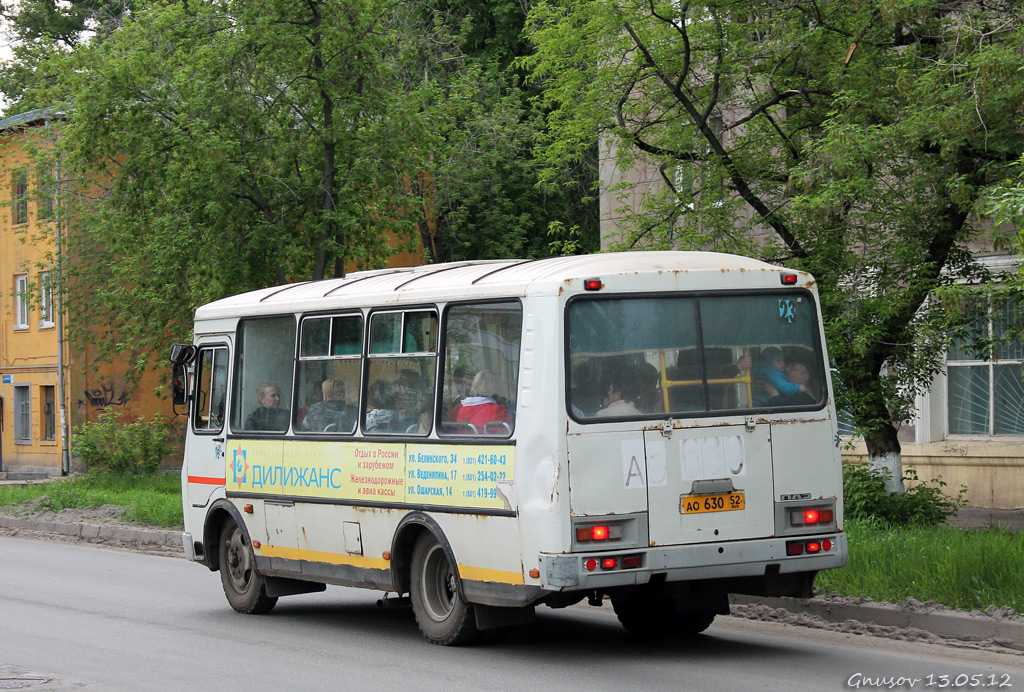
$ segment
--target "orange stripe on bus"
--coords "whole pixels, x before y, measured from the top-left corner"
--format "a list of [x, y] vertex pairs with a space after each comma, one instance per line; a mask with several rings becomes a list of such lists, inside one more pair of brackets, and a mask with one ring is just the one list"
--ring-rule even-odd
[[225, 485], [225, 478], [219, 478], [195, 476], [188, 476], [188, 482], [191, 483], [201, 484], [218, 485]]

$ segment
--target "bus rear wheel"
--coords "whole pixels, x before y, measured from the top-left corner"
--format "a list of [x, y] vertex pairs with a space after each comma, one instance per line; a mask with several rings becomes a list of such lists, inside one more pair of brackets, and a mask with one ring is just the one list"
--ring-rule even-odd
[[412, 569], [410, 595], [414, 614], [418, 625], [424, 637], [433, 644], [457, 646], [471, 643], [477, 639], [479, 634], [472, 605], [466, 602], [459, 594], [456, 572], [443, 547], [432, 534], [424, 533], [417, 541], [413, 550], [411, 565]]
[[229, 603], [236, 611], [247, 614], [261, 614], [269, 612], [277, 603], [278, 598], [267, 596], [264, 578], [256, 570], [254, 553], [246, 534], [234, 520], [228, 520], [221, 529], [219, 548], [219, 568], [223, 588]]
[[677, 597], [667, 589], [644, 584], [612, 598], [614, 611], [623, 627], [633, 635], [645, 638], [685, 637], [697, 635], [710, 627], [716, 616], [716, 611], [696, 610], [681, 608]]

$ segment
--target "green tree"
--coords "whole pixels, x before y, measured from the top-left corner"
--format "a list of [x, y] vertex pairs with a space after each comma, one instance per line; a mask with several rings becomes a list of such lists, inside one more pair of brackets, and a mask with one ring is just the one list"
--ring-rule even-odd
[[367, 0], [349, 3], [338, 0], [240, 0], [154, 5], [135, 14], [103, 41], [78, 46], [70, 55], [52, 58], [60, 80], [42, 96], [52, 104], [60, 96], [69, 115], [55, 149], [74, 222], [69, 239], [68, 304], [77, 324], [106, 327], [79, 335], [102, 334], [101, 345], [134, 354], [141, 368], [155, 351], [160, 356], [169, 338], [186, 336], [194, 306], [227, 295], [291, 280], [318, 279], [343, 273], [345, 265], [380, 266], [395, 248], [409, 247], [414, 226], [405, 185], [411, 160], [407, 146], [417, 147], [418, 114], [393, 96], [393, 65], [383, 58], [394, 46], [389, 3]]
[[527, 61], [553, 113], [544, 154], [553, 169], [579, 156], [593, 132], [599, 132], [624, 165], [652, 161], [663, 178], [662, 195], [649, 195], [618, 247], [687, 247], [738, 251], [809, 270], [819, 282], [830, 353], [839, 369], [840, 405], [848, 408], [865, 437], [871, 461], [901, 478], [897, 424], [908, 418], [915, 395], [928, 387], [940, 367], [945, 338], [957, 315], [931, 296], [960, 282], [986, 279], [966, 248], [979, 234], [978, 200], [1024, 150], [1024, 134], [1019, 119], [1024, 87], [1020, 74], [1024, 44], [1024, 12], [1018, 3], [933, 0], [862, 0], [844, 3], [765, 0], [658, 1], [550, 0], [536, 5], [527, 24], [538, 53]]
[[55, 54], [68, 53], [87, 41], [101, 41], [119, 26], [135, 7], [134, 0], [18, 0], [0, 4], [0, 16], [4, 21], [13, 59], [0, 63], [0, 90], [9, 104], [17, 104], [19, 112], [41, 104], [32, 103], [31, 89], [56, 79], [56, 73], [40, 66]]
[[551, 254], [549, 227], [554, 224], [558, 236], [563, 225], [580, 231], [581, 245], [598, 246], [596, 200], [588, 193], [597, 165], [581, 166], [560, 185], [538, 186], [543, 163], [534, 156], [534, 143], [546, 127], [544, 113], [529, 105], [537, 90], [525, 83], [514, 61], [531, 50], [521, 36], [526, 17], [525, 5], [515, 0], [498, 0], [486, 3], [470, 0], [419, 0], [403, 7], [397, 56], [406, 99], [420, 105], [425, 143], [411, 186], [420, 203], [418, 227], [425, 251], [432, 261], [506, 257], [536, 257]]

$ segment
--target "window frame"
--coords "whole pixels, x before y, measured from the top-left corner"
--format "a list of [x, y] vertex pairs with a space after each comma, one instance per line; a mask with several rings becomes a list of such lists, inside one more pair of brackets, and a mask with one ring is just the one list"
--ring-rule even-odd
[[[214, 343], [203, 343], [198, 346], [195, 362], [195, 371], [193, 376], [195, 392], [195, 400], [191, 407], [190, 424], [194, 433], [198, 435], [216, 435], [222, 433], [226, 424], [230, 404], [229, 399], [231, 376], [230, 370], [231, 358], [230, 350], [227, 343], [221, 342]], [[205, 411], [207, 423], [206, 427], [200, 426], [199, 394], [203, 385], [202, 357], [205, 352], [212, 352], [210, 372], [216, 374], [218, 362], [217, 357], [219, 351], [223, 352], [224, 361], [223, 365], [227, 372], [223, 383], [224, 409], [219, 426], [213, 427], [209, 425], [213, 418], [211, 409], [216, 379], [211, 375], [209, 398]]]
[[56, 442], [56, 413], [57, 409], [56, 388], [54, 385], [40, 385], [40, 397], [41, 425], [40, 437], [41, 441], [48, 442]]
[[229, 378], [227, 419], [229, 428], [233, 434], [244, 436], [272, 436], [277, 437], [285, 435], [291, 430], [292, 415], [290, 409], [286, 409], [288, 413], [288, 426], [283, 430], [253, 430], [245, 427], [245, 407], [246, 396], [255, 396], [254, 392], [245, 390], [244, 380], [248, 374], [243, 363], [249, 337], [245, 334], [245, 326], [249, 324], [276, 320], [283, 321], [290, 320], [292, 324], [292, 341], [289, 356], [290, 364], [287, 396], [283, 393], [284, 389], [279, 381], [274, 383], [282, 390], [281, 405], [288, 404], [293, 406], [295, 398], [295, 367], [298, 345], [298, 323], [297, 314], [289, 313], [240, 317], [234, 329], [235, 338], [232, 355], [232, 368]]
[[19, 445], [30, 445], [32, 441], [32, 388], [30, 383], [15, 383], [13, 391], [14, 422], [13, 430], [14, 444]]
[[[368, 348], [368, 317], [358, 308], [305, 313], [299, 315], [296, 337], [296, 355], [293, 382], [294, 387], [291, 420], [292, 431], [299, 435], [328, 435], [332, 437], [342, 435], [351, 437], [359, 433], [364, 389], [364, 366], [365, 354]], [[303, 363], [330, 362], [336, 361], [357, 362], [358, 381], [354, 391], [357, 400], [355, 406], [355, 420], [352, 428], [348, 430], [333, 431], [323, 431], [303, 430], [297, 418], [301, 408], [299, 399], [303, 373]], [[359, 319], [360, 329], [360, 340], [358, 352], [352, 353], [313, 355], [303, 355], [303, 329], [306, 322], [321, 319], [328, 321], [327, 343], [329, 351], [333, 351], [335, 318], [355, 317]], [[350, 390], [346, 384], [346, 399]]]
[[28, 221], [28, 176], [26, 171], [22, 170], [14, 170], [12, 174], [11, 188], [12, 200], [11, 204], [12, 210], [12, 226], [18, 226], [26, 225]]
[[[588, 425], [624, 421], [655, 421], [670, 418], [718, 418], [759, 413], [775, 415], [797, 412], [816, 412], [826, 408], [830, 399], [828, 383], [830, 374], [824, 363], [825, 350], [821, 335], [821, 316], [818, 302], [810, 291], [801, 287], [744, 290], [716, 290], [632, 292], [597, 295], [574, 295], [566, 301], [563, 317], [564, 405], [568, 417], [579, 424]], [[656, 412], [625, 416], [579, 416], [573, 411], [572, 392], [572, 352], [570, 348], [570, 315], [572, 306], [582, 301], [640, 300], [666, 298], [694, 300], [697, 333], [695, 337], [700, 355], [699, 362], [700, 374], [705, 392], [705, 409]], [[815, 403], [792, 405], [755, 405], [749, 408], [711, 408], [706, 391], [714, 378], [707, 373], [706, 350], [717, 346], [705, 343], [701, 303], [703, 299], [726, 297], [759, 296], [786, 296], [802, 295], [807, 302], [813, 319], [810, 331], [812, 350], [820, 359], [813, 374], [820, 383], [821, 393]]]
[[30, 315], [29, 296], [28, 273], [21, 273], [14, 276], [14, 288], [15, 318], [13, 328], [19, 331], [28, 330], [30, 327]]
[[[955, 345], [951, 344], [947, 349], [944, 360], [945, 372], [943, 382], [944, 392], [943, 419], [945, 438], [951, 439], [980, 440], [986, 439], [999, 440], [1010, 440], [1024, 438], [1024, 432], [997, 433], [996, 398], [996, 368], [1000, 366], [1017, 365], [1024, 369], [1024, 354], [1017, 358], [1010, 357], [1000, 358], [998, 354], [999, 346], [992, 346], [988, 358], [968, 357], [968, 353], [963, 353], [964, 357], [950, 358], [950, 353]], [[952, 388], [950, 374], [951, 369], [967, 369], [984, 368], [987, 376], [986, 419], [986, 430], [982, 432], [953, 432], [952, 405]], [[997, 325], [1000, 321], [998, 312], [1003, 307], [994, 305], [992, 300], [983, 294], [986, 304], [984, 308], [984, 338], [994, 339]], [[1024, 303], [1017, 302], [1018, 308], [1024, 308]], [[1017, 347], [1024, 349], [1024, 341]], [[962, 353], [964, 348], [957, 347]]]
[[[441, 312], [435, 304], [418, 304], [399, 307], [390, 306], [370, 309], [365, 316], [364, 329], [363, 368], [360, 396], [358, 432], [363, 436], [384, 437], [410, 436], [420, 439], [430, 436], [436, 427], [436, 419], [438, 404], [438, 381], [441, 359], [440, 355], [441, 335]], [[374, 362], [392, 359], [418, 360], [430, 357], [434, 359], [431, 397], [427, 402], [427, 411], [431, 412], [431, 428], [423, 433], [402, 431], [367, 431], [365, 427], [369, 404], [369, 391], [372, 385], [371, 372]], [[406, 350], [406, 338], [407, 316], [414, 313], [425, 313], [433, 315], [438, 333], [434, 335], [433, 350], [422, 350], [410, 351]], [[374, 319], [377, 315], [401, 314], [399, 352], [389, 351], [374, 352], [373, 331]]]
[[53, 328], [55, 325], [53, 295], [53, 272], [49, 270], [40, 273], [38, 277], [39, 289], [39, 328], [44, 329]]
[[[515, 305], [519, 309], [520, 327], [516, 368], [515, 388], [517, 396], [522, 374], [523, 334], [526, 319], [521, 298], [513, 297], [468, 300], [446, 303], [439, 326], [438, 361], [438, 375], [434, 416], [435, 421], [446, 422], [441, 420], [444, 404], [445, 381], [449, 331], [448, 324], [451, 310], [475, 306], [500, 305]], [[493, 435], [485, 432], [475, 433], [457, 433], [444, 431], [442, 425], [435, 423], [435, 427], [438, 437], [446, 440], [505, 441], [515, 437], [517, 427], [514, 412], [510, 410], [512, 421], [507, 434]]]

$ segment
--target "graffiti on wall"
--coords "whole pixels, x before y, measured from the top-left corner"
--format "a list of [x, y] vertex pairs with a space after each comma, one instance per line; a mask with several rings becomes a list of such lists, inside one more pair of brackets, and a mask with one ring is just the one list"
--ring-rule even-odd
[[85, 401], [79, 400], [79, 405], [83, 405], [87, 403], [91, 406], [97, 408], [103, 408], [109, 406], [123, 406], [129, 401], [130, 397], [127, 390], [122, 390], [118, 396], [115, 386], [104, 383], [98, 388], [91, 389], [84, 392], [85, 396]]

